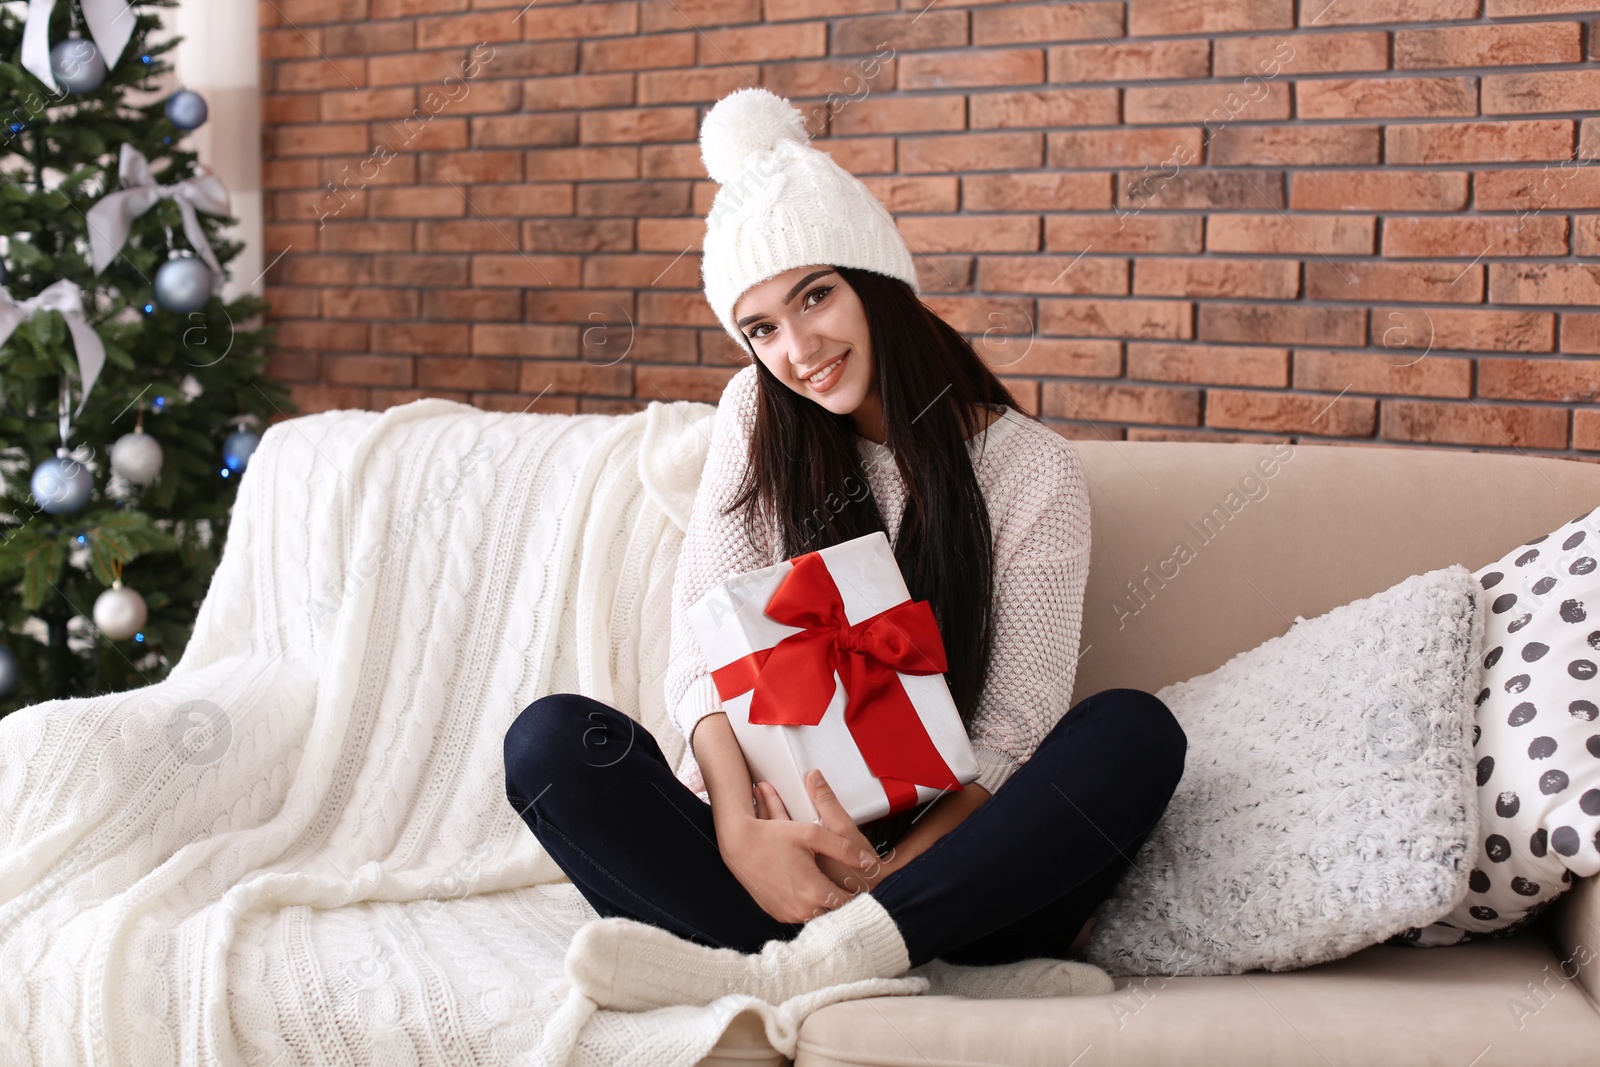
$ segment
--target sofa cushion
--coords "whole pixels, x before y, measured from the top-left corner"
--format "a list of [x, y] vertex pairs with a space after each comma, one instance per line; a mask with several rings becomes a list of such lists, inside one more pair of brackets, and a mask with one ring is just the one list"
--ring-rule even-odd
[[1449, 915], [1415, 934], [1421, 947], [1505, 934], [1531, 921], [1572, 885], [1572, 878], [1600, 873], [1600, 678], [1596, 678], [1600, 644], [1600, 508], [1518, 546], [1476, 572], [1486, 597], [1482, 690], [1477, 697], [1475, 747], [1480, 827], [1467, 895]]
[[1292, 972], [1208, 977], [1123, 977], [1111, 994], [1040, 1000], [972, 1001], [942, 996], [869, 999], [831, 1005], [810, 1015], [801, 1026], [795, 1067], [1005, 1065], [1009, 1067], [1057, 1067], [1061, 1065], [1228, 1064], [1237, 1067], [1379, 1063], [1591, 1065], [1600, 1042], [1600, 1017], [1571, 977], [1579, 961], [1563, 962], [1534, 930], [1509, 938], [1430, 953], [1380, 944], [1338, 961]]
[[1190, 738], [1184, 775], [1165, 812], [1108, 899], [1100, 906], [1085, 956], [1112, 974], [1204, 975], [1287, 969], [1335, 959], [1446, 914], [1464, 895], [1477, 824], [1469, 738], [1482, 637], [1480, 588], [1464, 566], [1456, 565], [1420, 575], [1308, 621], [1297, 617], [1289, 631], [1231, 659], [1216, 671], [1157, 691]]

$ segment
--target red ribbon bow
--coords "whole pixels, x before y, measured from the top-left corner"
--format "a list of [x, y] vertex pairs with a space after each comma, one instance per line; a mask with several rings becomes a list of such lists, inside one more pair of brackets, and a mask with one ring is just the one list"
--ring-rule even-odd
[[893, 813], [916, 805], [918, 785], [950, 790], [963, 789], [927, 733], [897, 674], [942, 674], [948, 669], [943, 643], [928, 601], [903, 602], [852, 626], [848, 621], [840, 594], [819, 552], [794, 557], [793, 565], [768, 602], [764, 613], [778, 622], [801, 628], [769, 649], [759, 650], [710, 673], [723, 702], [754, 689], [748, 721], [755, 724], [818, 725], [834, 696], [836, 670], [847, 697], [844, 720], [870, 771], [880, 780]]

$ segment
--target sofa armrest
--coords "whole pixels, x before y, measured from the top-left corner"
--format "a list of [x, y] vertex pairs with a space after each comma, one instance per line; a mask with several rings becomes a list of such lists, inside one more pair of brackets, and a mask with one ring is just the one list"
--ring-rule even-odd
[[1542, 924], [1557, 953], [1562, 978], [1575, 979], [1594, 1001], [1600, 1004], [1600, 876], [1578, 878], [1575, 885], [1554, 904], [1546, 914]]

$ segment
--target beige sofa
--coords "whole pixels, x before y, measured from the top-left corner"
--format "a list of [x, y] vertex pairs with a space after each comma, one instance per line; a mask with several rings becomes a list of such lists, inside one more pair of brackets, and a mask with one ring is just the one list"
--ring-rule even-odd
[[[1600, 464], [1454, 450], [1324, 445], [1075, 441], [1092, 482], [1093, 548], [1075, 700], [1106, 688], [1128, 686], [1151, 690], [1210, 671], [1234, 655], [1285, 631], [1296, 614], [1312, 617], [1413, 575], [1457, 562], [1472, 569], [1600, 504]], [[1600, 1065], [1600, 879], [1583, 879], [1532, 927], [1510, 938], [1434, 949], [1376, 945], [1342, 960], [1292, 972], [1196, 978], [1121, 977], [1112, 995], [1041, 1000], [979, 1001], [945, 997], [884, 997], [838, 1003], [809, 1015], [800, 1032], [796, 1066], [1099, 1065], [1192, 1064], [1266, 1065], [1435, 1064], [1445, 1067]], [[749, 1014], [737, 1018], [704, 1064], [784, 1064]], [[1180, 540], [1194, 553], [1187, 563], [1169, 562]], [[1257, 464], [1274, 458], [1270, 478]]]

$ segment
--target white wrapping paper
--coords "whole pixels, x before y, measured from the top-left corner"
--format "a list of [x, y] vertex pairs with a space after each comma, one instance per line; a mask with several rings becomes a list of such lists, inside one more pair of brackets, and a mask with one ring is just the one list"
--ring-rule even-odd
[[[819, 768], [857, 826], [889, 814], [891, 807], [884, 785], [872, 774], [846, 721], [847, 692], [837, 670], [833, 670], [833, 696], [817, 725], [773, 725], [749, 722], [754, 688], [721, 700], [754, 781], [772, 783], [791, 818], [801, 821], [820, 821], [803, 778], [813, 768]], [[728, 578], [690, 607], [687, 616], [712, 673], [805, 630], [771, 618], [766, 612], [769, 601], [802, 556], [771, 566]], [[910, 598], [886, 535], [879, 531], [817, 551], [842, 601], [845, 618], [853, 628]], [[976, 758], [943, 675], [894, 671], [934, 748], [962, 786], [975, 780], [978, 773]], [[947, 790], [916, 784], [917, 805], [932, 800]]]

